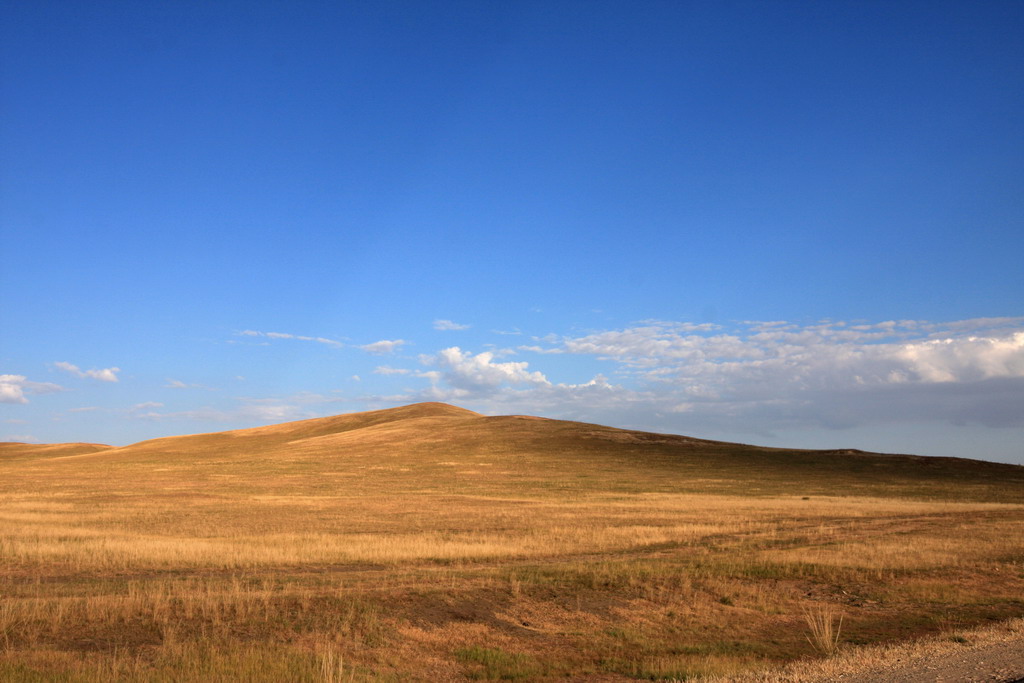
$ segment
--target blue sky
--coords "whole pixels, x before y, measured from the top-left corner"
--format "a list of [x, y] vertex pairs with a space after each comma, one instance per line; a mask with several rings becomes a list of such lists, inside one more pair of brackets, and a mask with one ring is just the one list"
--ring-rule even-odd
[[164, 435], [217, 430], [440, 399], [487, 413], [527, 413], [769, 445], [844, 447], [1024, 462], [1024, 6], [1019, 2], [48, 2], [5, 2], [0, 23], [0, 440], [129, 442]]

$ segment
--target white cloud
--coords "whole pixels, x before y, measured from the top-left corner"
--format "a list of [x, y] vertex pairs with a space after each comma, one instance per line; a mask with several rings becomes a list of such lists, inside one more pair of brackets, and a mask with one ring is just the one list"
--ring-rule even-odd
[[456, 331], [469, 329], [472, 326], [468, 324], [461, 324], [445, 319], [438, 319], [434, 321], [433, 326], [435, 330], [446, 331]]
[[399, 339], [397, 340], [382, 340], [369, 344], [363, 345], [358, 348], [373, 354], [380, 355], [391, 353], [408, 342], [404, 340]]
[[504, 384], [543, 386], [551, 384], [540, 371], [528, 371], [528, 362], [493, 362], [494, 352], [484, 352], [474, 355], [463, 351], [458, 347], [450, 347], [433, 356], [420, 356], [421, 362], [427, 365], [435, 365], [441, 368], [441, 378], [457, 390], [475, 393], [492, 391]]
[[1024, 377], [1024, 330], [1004, 338], [978, 337], [934, 339], [922, 342], [906, 344], [896, 350], [895, 357], [906, 364], [909, 371], [925, 382], [944, 382], [971, 381], [1002, 377]]
[[0, 402], [9, 403], [27, 403], [28, 401], [24, 396], [24, 383], [27, 377], [18, 375], [6, 375], [0, 375]]
[[[405, 400], [451, 400], [482, 411], [521, 412], [687, 433], [765, 433], [787, 429], [828, 429], [909, 422], [986, 425], [1024, 428], [1024, 318], [997, 318], [939, 324], [916, 320], [867, 322], [828, 321], [799, 324], [782, 321], [740, 323], [728, 328], [718, 325], [649, 321], [633, 326], [572, 337], [547, 336], [521, 350], [550, 354], [574, 354], [605, 365], [617, 380], [613, 384], [603, 374], [577, 384], [555, 384], [523, 362], [497, 362], [493, 351], [474, 355], [455, 346], [419, 359], [432, 370], [412, 374], [430, 381], [429, 389], [408, 394]], [[547, 355], [542, 361], [562, 367], [559, 355]]]
[[526, 363], [495, 363], [484, 354], [472, 355], [458, 350], [447, 349], [436, 356], [422, 356], [421, 361], [428, 364], [444, 365], [446, 369], [417, 372], [415, 376], [429, 379], [432, 385], [425, 390], [385, 398], [389, 402], [436, 401], [455, 402], [487, 413], [512, 413], [554, 416], [591, 422], [603, 419], [606, 424], [620, 424], [627, 417], [630, 406], [639, 404], [648, 397], [642, 393], [611, 384], [604, 375], [599, 374], [587, 381], [576, 384], [550, 383], [542, 373], [529, 371]]
[[[197, 383], [193, 383], [189, 384], [179, 380], [171, 378], [167, 378], [164, 388], [183, 389], [200, 389], [210, 391], [215, 391], [216, 389]], [[245, 380], [241, 377], [235, 377], [239, 380]]]
[[129, 416], [137, 419], [160, 420], [172, 414], [159, 413], [157, 409], [165, 407], [163, 403], [154, 401], [148, 401], [135, 404], [129, 408], [127, 412]]
[[342, 342], [333, 339], [317, 336], [296, 335], [288, 333], [274, 332], [265, 332], [253, 330], [243, 330], [237, 334], [243, 336], [260, 337], [272, 339], [284, 339], [314, 342], [338, 348], [345, 346]]
[[949, 326], [928, 325], [918, 321], [849, 328], [842, 322], [800, 327], [773, 323], [770, 327], [754, 323], [730, 333], [695, 334], [676, 323], [659, 323], [563, 339], [553, 348], [529, 347], [536, 352], [562, 351], [616, 361], [649, 380], [675, 379], [731, 385], [745, 381], [771, 382], [811, 387], [857, 386], [909, 382], [959, 382], [1001, 377], [1024, 377], [1024, 331], [1003, 325], [988, 329], [970, 328], [965, 321]]
[[107, 382], [119, 382], [116, 373], [120, 372], [120, 368], [116, 367], [101, 369], [82, 370], [76, 365], [63, 361], [61, 362], [55, 362], [54, 366], [75, 376], [81, 378], [89, 378]]
[[641, 384], [649, 394], [644, 401], [650, 409], [743, 421], [840, 426], [899, 419], [931, 419], [999, 424], [1024, 424], [1024, 410], [996, 406], [988, 397], [998, 392], [1010, 406], [1024, 404], [1024, 318], [1000, 318], [937, 324], [924, 321], [897, 321], [850, 325], [840, 320], [801, 325], [782, 322], [744, 323], [727, 332], [719, 328], [696, 331], [692, 325], [661, 321], [560, 340], [551, 348], [615, 363], [619, 372]]
[[193, 420], [222, 423], [233, 426], [240, 426], [254, 422], [273, 423], [317, 417], [318, 414], [293, 403], [284, 402], [277, 399], [242, 399], [241, 404], [233, 408], [224, 409], [207, 406], [190, 410], [171, 412], [158, 412], [156, 408], [160, 408], [164, 405], [155, 401], [137, 404], [130, 409], [129, 414], [136, 419], [155, 420], [161, 421], [170, 420]]
[[373, 371], [374, 374], [389, 375], [403, 375], [408, 374], [412, 371], [406, 369], [390, 367], [390, 366], [377, 366]]
[[86, 376], [95, 379], [108, 382], [117, 382], [118, 380], [116, 373], [120, 371], [120, 369], [116, 367], [96, 370], [89, 370], [85, 371]]
[[240, 407], [236, 413], [244, 420], [255, 420], [272, 423], [301, 419], [309, 417], [316, 417], [317, 413], [303, 409], [298, 406], [282, 403], [267, 403], [265, 404], [251, 404]]
[[51, 383], [44, 383], [29, 381], [24, 375], [4, 374], [0, 376], [0, 403], [16, 403], [20, 404], [29, 403], [26, 394], [43, 394], [64, 391], [61, 386]]
[[523, 345], [518, 347], [519, 350], [543, 354], [558, 354], [565, 353], [565, 350], [561, 348], [545, 348], [538, 345]]

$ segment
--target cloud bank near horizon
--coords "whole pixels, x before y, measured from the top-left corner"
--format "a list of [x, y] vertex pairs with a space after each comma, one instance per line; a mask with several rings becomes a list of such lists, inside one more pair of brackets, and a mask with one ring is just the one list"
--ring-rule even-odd
[[[225, 394], [197, 405], [188, 388], [217, 389], [173, 378], [141, 392], [129, 406], [89, 407], [92, 413], [113, 419], [198, 425], [214, 423], [230, 428], [379, 408], [420, 401], [445, 401], [490, 414], [528, 414], [732, 440], [848, 429], [880, 430], [918, 425], [930, 432], [942, 429], [1001, 429], [1005, 435], [1024, 428], [1024, 316], [935, 323], [926, 321], [847, 322], [823, 321], [807, 324], [779, 321], [719, 324], [650, 320], [609, 329], [528, 337], [529, 343], [512, 348], [497, 345], [506, 337], [475, 333], [467, 344], [414, 355], [405, 352], [405, 346], [424, 343], [402, 339], [344, 345], [324, 337], [246, 331], [243, 335], [268, 341], [295, 340], [331, 345], [330, 357], [310, 353], [308, 361], [324, 379], [318, 387], [294, 386], [283, 381], [244, 396]], [[25, 404], [35, 395], [68, 391], [56, 384], [29, 381], [24, 374], [0, 374], [0, 403]], [[114, 382], [119, 369], [84, 370], [62, 361], [51, 366], [80, 378]], [[382, 355], [390, 357], [387, 365], [372, 362]], [[358, 370], [361, 381], [352, 383], [353, 370]], [[82, 408], [65, 407], [66, 416]], [[232, 372], [227, 385], [239, 380]]]
[[[366, 392], [348, 401], [374, 406], [427, 400], [460, 403], [481, 411], [528, 413], [617, 424], [655, 425], [663, 429], [710, 429], [768, 434], [778, 430], [850, 428], [873, 424], [920, 422], [985, 425], [992, 428], [1024, 426], [1024, 316], [935, 323], [917, 320], [870, 322], [823, 321], [807, 324], [779, 321], [747, 321], [729, 325], [656, 320], [578, 335], [549, 335], [532, 338], [532, 344], [476, 352], [456, 345], [416, 356], [412, 367], [377, 366], [371, 374], [397, 378], [410, 385], [398, 393]], [[301, 393], [301, 398], [245, 399], [238, 409], [177, 412], [167, 417], [243, 417], [270, 419], [314, 416], [315, 394]], [[548, 377], [562, 367], [561, 357], [583, 358], [600, 370], [573, 382], [554, 382]], [[374, 353], [394, 353], [408, 341], [384, 341], [356, 347]], [[253, 401], [275, 402], [275, 410], [252, 409]], [[325, 405], [341, 400], [333, 395], [320, 400]], [[277, 333], [276, 338], [301, 338]]]
[[922, 321], [891, 321], [879, 323], [820, 322], [806, 326], [787, 322], [745, 322], [729, 328], [720, 325], [657, 321], [577, 336], [549, 336], [517, 350], [536, 355], [536, 366], [557, 365], [556, 355], [584, 356], [609, 368], [579, 384], [554, 383], [527, 361], [496, 361], [492, 352], [474, 354], [455, 346], [420, 358], [420, 363], [433, 369], [421, 374], [431, 380], [430, 388], [408, 394], [407, 398], [469, 402], [493, 411], [528, 411], [590, 419], [631, 419], [649, 422], [653, 415], [666, 424], [699, 424], [761, 432], [787, 428], [842, 428], [900, 421], [931, 421], [999, 427], [1024, 427], [1024, 317], [968, 320], [941, 324]]

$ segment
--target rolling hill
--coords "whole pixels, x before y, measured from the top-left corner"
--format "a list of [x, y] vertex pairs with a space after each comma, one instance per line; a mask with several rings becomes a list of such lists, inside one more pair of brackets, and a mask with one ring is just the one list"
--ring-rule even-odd
[[945, 458], [870, 453], [849, 449], [815, 450], [772, 448], [629, 430], [592, 424], [527, 416], [487, 416], [444, 403], [420, 403], [389, 409], [347, 414], [223, 432], [159, 438], [119, 447], [77, 443], [45, 445], [0, 443], [0, 460], [20, 460], [86, 474], [112, 466], [149, 471], [188, 471], [190, 477], [247, 475], [251, 483], [277, 475], [299, 480], [348, 474], [406, 490], [414, 480], [418, 487], [484, 492], [509, 485], [570, 489], [592, 486], [596, 479], [619, 490], [746, 493], [867, 494], [926, 498], [950, 496], [960, 500], [1024, 501], [1024, 467], [963, 458]]
[[[487, 416], [438, 402], [421, 404], [223, 432], [159, 438], [121, 447], [92, 444], [0, 444], [0, 680], [259, 681], [678, 680], [761, 671], [835, 650], [932, 635], [954, 648], [966, 638], [957, 628], [1023, 616], [1024, 468], [969, 459], [769, 448], [527, 416]], [[842, 639], [816, 639], [807, 624], [830, 625], [842, 616]]]

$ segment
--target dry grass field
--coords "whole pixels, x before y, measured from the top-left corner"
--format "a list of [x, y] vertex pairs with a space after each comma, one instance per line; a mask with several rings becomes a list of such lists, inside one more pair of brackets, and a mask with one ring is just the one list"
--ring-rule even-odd
[[1024, 615], [1024, 468], [966, 460], [762, 448], [528, 417], [486, 417], [439, 403], [214, 434], [165, 438], [116, 449], [92, 444], [0, 444], [0, 681], [205, 681], [718, 680], [925, 636], [954, 643], [964, 629]]

